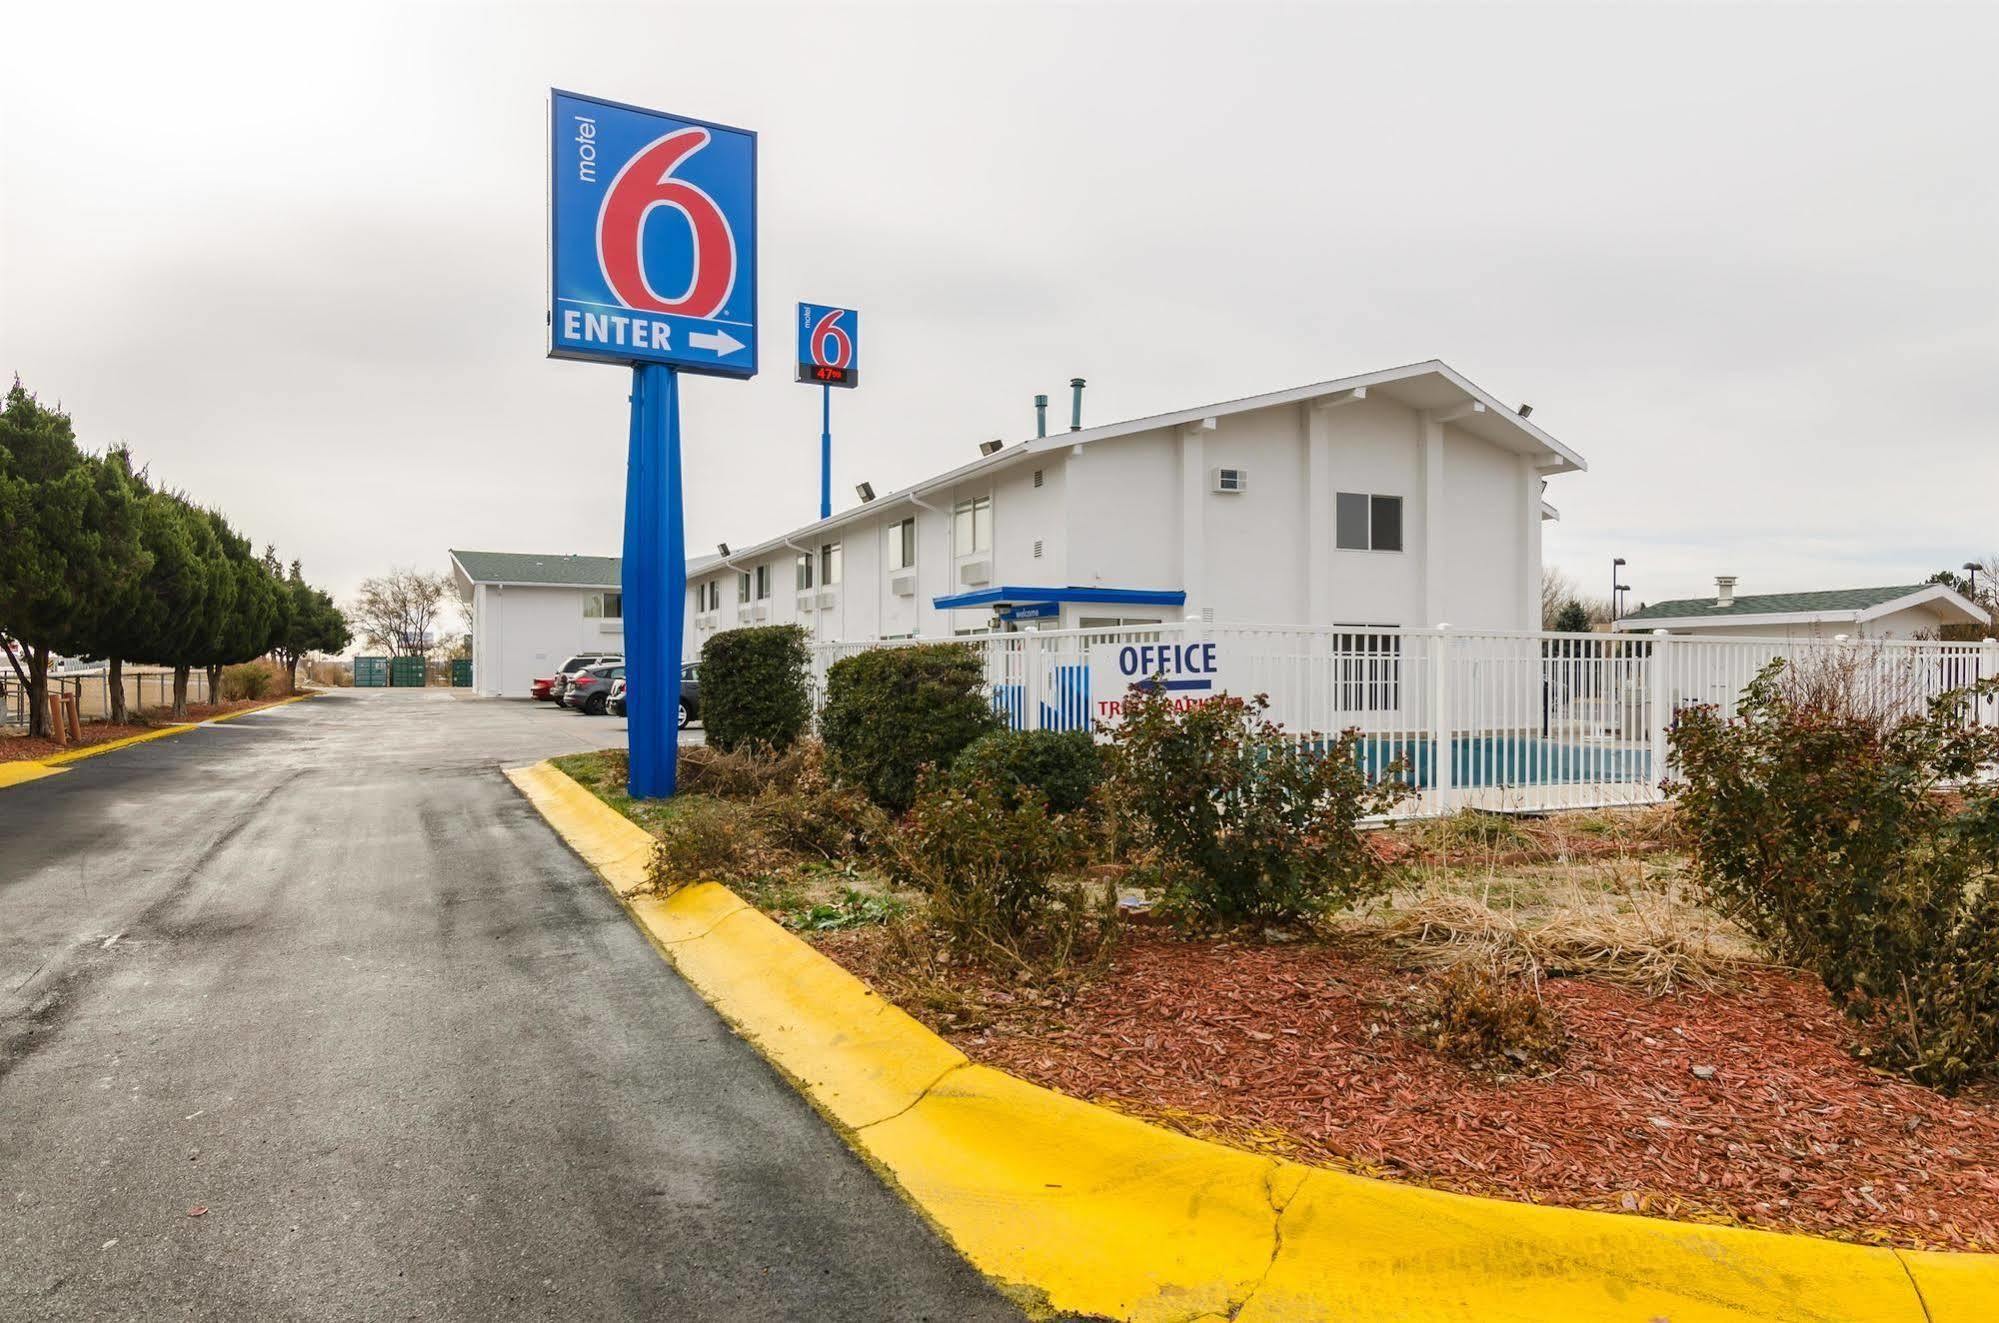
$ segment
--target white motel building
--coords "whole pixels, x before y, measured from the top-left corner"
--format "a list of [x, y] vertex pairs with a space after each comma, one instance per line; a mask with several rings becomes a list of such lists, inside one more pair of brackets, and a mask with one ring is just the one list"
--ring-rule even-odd
[[689, 568], [691, 642], [742, 623], [800, 623], [821, 640], [940, 637], [1011, 627], [1077, 628], [1200, 617], [1222, 623], [1538, 628], [1545, 480], [1586, 467], [1581, 457], [1441, 362], [1433, 361], [1150, 417], [1042, 436], [992, 450], [944, 473]]
[[[986, 448], [960, 466], [879, 496], [863, 486], [859, 505], [779, 535], [689, 563], [688, 656], [712, 633], [746, 624], [799, 623], [819, 642], [950, 636], [1013, 629], [1104, 627], [1199, 617], [1211, 623], [1534, 630], [1540, 626], [1541, 521], [1557, 517], [1543, 497], [1547, 478], [1587, 467], [1579, 455], [1439, 360]], [[571, 650], [622, 645], [616, 559], [453, 551], [454, 573], [473, 602], [474, 684], [480, 693], [517, 696]]]

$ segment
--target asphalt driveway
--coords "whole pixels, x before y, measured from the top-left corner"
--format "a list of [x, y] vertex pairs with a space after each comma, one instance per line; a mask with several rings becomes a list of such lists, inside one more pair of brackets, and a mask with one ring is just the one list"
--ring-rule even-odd
[[60, 775], [0, 791], [0, 1318], [423, 1318], [984, 1320], [1019, 1317], [848, 1152], [826, 1125], [661, 962], [592, 875], [502, 778], [499, 768], [620, 740], [606, 723], [523, 703], [469, 700], [438, 690], [345, 692], [86, 760]]

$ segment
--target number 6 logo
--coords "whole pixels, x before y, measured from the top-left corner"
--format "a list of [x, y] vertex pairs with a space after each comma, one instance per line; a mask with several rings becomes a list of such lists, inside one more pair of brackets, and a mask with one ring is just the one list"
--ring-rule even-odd
[[853, 350], [851, 336], [837, 323], [843, 314], [843, 310], [834, 310], [827, 313], [814, 325], [809, 342], [816, 365], [844, 368], [850, 364]]
[[[601, 207], [597, 227], [597, 257], [606, 282], [623, 305], [636, 310], [700, 318], [714, 318], [726, 304], [733, 287], [737, 265], [734, 237], [719, 207], [708, 194], [691, 182], [673, 177], [674, 171], [711, 141], [708, 130], [692, 126], [660, 137], [630, 159], [611, 182]], [[692, 270], [686, 288], [670, 299], [656, 291], [646, 277], [643, 250], [645, 224], [654, 208], [665, 206], [679, 211], [689, 226], [693, 250]]]

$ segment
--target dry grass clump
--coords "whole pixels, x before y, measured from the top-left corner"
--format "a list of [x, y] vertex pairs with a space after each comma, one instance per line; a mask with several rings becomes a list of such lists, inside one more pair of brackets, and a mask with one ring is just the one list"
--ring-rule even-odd
[[1398, 962], [1414, 968], [1449, 969], [1468, 964], [1487, 966], [1506, 974], [1535, 978], [1583, 975], [1660, 994], [1683, 984], [1709, 989], [1725, 979], [1730, 968], [1759, 958], [1755, 949], [1735, 926], [1698, 904], [1676, 869], [1654, 870], [1627, 862], [1509, 881], [1525, 884], [1496, 889], [1439, 872], [1417, 890], [1397, 896], [1370, 929], [1372, 935], [1396, 952]]
[[1534, 816], [1496, 813], [1467, 809], [1443, 818], [1409, 824], [1393, 833], [1397, 844], [1429, 864], [1447, 867], [1500, 867], [1524, 863], [1555, 863], [1591, 859], [1631, 857], [1678, 850], [1683, 842], [1670, 805], [1652, 807], [1583, 811]]

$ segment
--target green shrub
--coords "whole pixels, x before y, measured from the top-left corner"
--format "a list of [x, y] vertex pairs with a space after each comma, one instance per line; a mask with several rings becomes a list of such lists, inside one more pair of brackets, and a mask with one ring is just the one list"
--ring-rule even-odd
[[828, 670], [826, 702], [819, 721], [830, 774], [859, 788], [881, 807], [900, 814], [914, 803], [919, 773], [926, 764], [947, 769], [963, 749], [1000, 724], [982, 690], [983, 672], [976, 652], [959, 644], [926, 644], [870, 650], [838, 661]]
[[1965, 723], [1962, 693], [1917, 704], [1912, 686], [1880, 673], [1881, 664], [1834, 660], [1797, 672], [1775, 661], [1746, 689], [1733, 721], [1707, 706], [1681, 711], [1669, 738], [1679, 775], [1680, 818], [1693, 859], [1695, 880], [1712, 902], [1763, 941], [1778, 958], [1810, 968], [1849, 1017], [1875, 1031], [1884, 1058], [1922, 1083], [1953, 1090], [1999, 1066], [1999, 787], [1977, 779], [1979, 769], [1999, 762], [1999, 729]]
[[1560, 1019], [1531, 986], [1508, 979], [1492, 967], [1469, 963], [1447, 970], [1436, 982], [1425, 1007], [1426, 1015], [1417, 1037], [1429, 1047], [1477, 1065], [1539, 1073], [1560, 1059], [1566, 1035]]
[[1102, 778], [1102, 763], [1093, 738], [1088, 732], [1023, 731], [997, 730], [980, 737], [962, 751], [952, 767], [953, 780], [963, 788], [980, 779], [993, 779], [1006, 791], [1030, 790], [1046, 801], [1049, 809], [1063, 814], [1083, 807]]
[[714, 634], [703, 644], [699, 674], [700, 711], [707, 742], [723, 752], [755, 746], [781, 751], [790, 747], [808, 727], [811, 711], [808, 682], [809, 654], [804, 630], [795, 624], [741, 628]]
[[220, 701], [257, 700], [273, 692], [278, 679], [276, 670], [263, 660], [223, 667], [219, 692]]
[[1364, 817], [1385, 813], [1409, 792], [1395, 780], [1372, 783], [1358, 761], [1358, 733], [1350, 731], [1309, 751], [1297, 748], [1279, 726], [1266, 720], [1267, 700], [1224, 697], [1181, 711], [1163, 689], [1130, 695], [1108, 751], [1114, 815], [1130, 823], [1153, 860], [1168, 912], [1203, 924], [1302, 921], [1387, 891], [1390, 869], [1365, 843], [1357, 824]]

